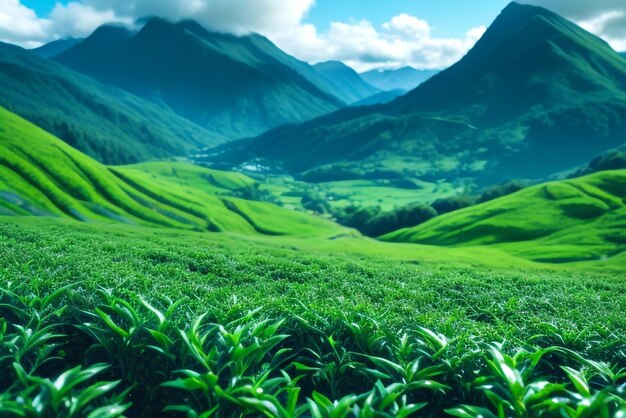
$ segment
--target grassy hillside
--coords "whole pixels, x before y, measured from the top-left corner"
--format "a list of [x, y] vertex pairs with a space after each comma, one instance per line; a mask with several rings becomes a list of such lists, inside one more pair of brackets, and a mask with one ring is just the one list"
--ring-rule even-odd
[[233, 166], [252, 159], [261, 159], [264, 165], [313, 181], [330, 181], [332, 176], [344, 179], [417, 177], [427, 181], [454, 179], [483, 186], [517, 178], [540, 179], [577, 167], [591, 158], [623, 144], [626, 137], [626, 62], [603, 41], [572, 23], [542, 8], [512, 3], [501, 14], [473, 49], [457, 64], [433, 77], [408, 94], [385, 105], [345, 109], [300, 125], [282, 127], [255, 138], [212, 150], [206, 159], [217, 164], [228, 162]]
[[327, 79], [334, 94], [348, 104], [353, 104], [356, 102], [381, 93], [381, 90], [366, 82], [362, 79], [356, 71], [339, 61], [327, 61], [315, 64], [313, 67]]
[[101, 162], [122, 164], [175, 155], [182, 155], [205, 146], [224, 142], [223, 138], [200, 127], [166, 109], [110, 86], [106, 86], [54, 62], [15, 46], [0, 43], [0, 105], [54, 134], [77, 149], [97, 159]]
[[115, 26], [102, 26], [85, 40], [54, 58], [59, 62], [105, 83], [117, 86], [174, 112], [204, 127], [232, 139], [255, 135], [285, 123], [304, 121], [335, 110], [345, 104], [341, 100], [314, 84], [283, 61], [286, 54], [273, 45], [269, 46], [256, 35], [240, 37], [208, 31], [195, 22], [187, 21], [174, 24], [154, 17], [137, 33]]
[[107, 167], [80, 153], [58, 139], [6, 110], [0, 108], [0, 213], [19, 215], [42, 215], [71, 218], [86, 221], [115, 222], [140, 225], [153, 225], [204, 231], [228, 231], [250, 234], [328, 236], [347, 232], [343, 227], [316, 217], [294, 212], [266, 203], [254, 202], [228, 197], [230, 193], [251, 185], [253, 180], [238, 174], [217, 172], [183, 163], [153, 163], [124, 167]]
[[626, 251], [626, 170], [616, 170], [597, 173], [577, 179], [538, 185], [492, 201], [441, 216], [416, 227], [402, 230], [384, 236], [382, 240], [446, 246], [468, 246], [489, 245], [528, 259], [544, 262], [568, 262], [580, 260], [595, 260], [609, 258]]

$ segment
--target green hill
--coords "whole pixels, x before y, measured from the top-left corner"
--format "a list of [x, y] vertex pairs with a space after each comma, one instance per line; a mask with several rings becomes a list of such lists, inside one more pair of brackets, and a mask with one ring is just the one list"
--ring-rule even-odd
[[416, 227], [401, 230], [381, 237], [385, 241], [407, 242], [443, 246], [493, 246], [520, 257], [543, 262], [565, 262], [600, 259], [613, 256], [626, 251], [626, 170], [601, 172], [575, 179], [538, 185], [489, 202], [443, 215]]
[[517, 178], [540, 179], [584, 164], [593, 157], [623, 144], [626, 137], [626, 62], [603, 41], [572, 23], [542, 8], [511, 3], [501, 14], [474, 48], [457, 64], [433, 77], [408, 94], [385, 105], [345, 109], [299, 125], [282, 127], [258, 137], [212, 150], [206, 159], [226, 167], [240, 164], [253, 158], [264, 160], [263, 164], [312, 181], [328, 180], [333, 178], [391, 178], [418, 177], [426, 181], [457, 180], [461, 183], [494, 184]]
[[58, 139], [23, 119], [0, 108], [0, 213], [6, 215], [32, 215], [71, 218], [83, 221], [113, 222], [137, 225], [161, 226], [200, 231], [221, 231], [251, 234], [314, 236], [327, 236], [350, 233], [347, 229], [317, 217], [284, 209], [271, 204], [248, 201], [227, 196], [233, 192], [253, 185], [254, 181], [240, 174], [219, 172], [184, 163], [150, 163], [121, 167], [107, 167], [80, 153]]
[[396, 70], [373, 70], [366, 72], [360, 74], [363, 80], [376, 87], [384, 91], [399, 90], [406, 92], [412, 90], [421, 84], [440, 72], [439, 70], [418, 70], [411, 67], [404, 67]]
[[335, 110], [345, 105], [341, 100], [311, 82], [296, 69], [297, 65], [284, 53], [266, 39], [258, 35], [240, 37], [210, 32], [193, 21], [185, 21], [174, 24], [158, 18], [152, 18], [137, 33], [117, 26], [102, 26], [85, 40], [54, 58], [58, 62], [107, 84], [114, 85], [168, 109], [204, 127], [233, 139], [259, 134], [271, 128], [290, 122], [301, 122]]
[[364, 81], [355, 70], [339, 61], [325, 61], [312, 66], [320, 73], [327, 78], [331, 88], [335, 95], [347, 103], [351, 104], [375, 95], [381, 93], [381, 90]]
[[54, 134], [77, 149], [103, 162], [120, 164], [135, 162], [174, 155], [182, 155], [202, 147], [223, 142], [224, 138], [208, 131], [166, 109], [154, 105], [147, 101], [110, 86], [106, 86], [54, 62], [43, 58], [16, 46], [0, 43], [0, 105]]

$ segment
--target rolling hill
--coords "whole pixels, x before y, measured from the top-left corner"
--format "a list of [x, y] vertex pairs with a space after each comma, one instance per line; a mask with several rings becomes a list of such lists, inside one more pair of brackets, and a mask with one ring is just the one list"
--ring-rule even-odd
[[516, 178], [539, 179], [580, 166], [593, 157], [625, 143], [626, 135], [626, 62], [603, 41], [572, 23], [543, 8], [511, 3], [500, 15], [473, 49], [458, 63], [435, 76], [409, 93], [385, 105], [345, 109], [299, 125], [282, 127], [258, 137], [219, 147], [208, 152], [207, 160], [222, 167], [234, 166], [253, 159], [278, 171], [283, 170], [309, 181], [328, 181], [334, 178], [391, 178], [418, 177], [431, 182], [449, 179], [481, 185], [493, 184]]
[[384, 91], [399, 90], [406, 92], [410, 91], [440, 72], [439, 70], [420, 70], [410, 67], [404, 67], [396, 70], [373, 70], [360, 74], [361, 78], [370, 84]]
[[241, 37], [209, 32], [194, 21], [185, 21], [175, 24], [159, 18], [151, 18], [137, 33], [122, 27], [106, 25], [101, 27], [85, 40], [55, 57], [56, 61], [107, 84], [114, 85], [154, 103], [211, 130], [232, 139], [259, 134], [271, 128], [290, 122], [301, 122], [335, 110], [345, 105], [342, 101], [309, 80], [321, 76], [312, 69], [304, 76], [306, 64], [297, 62], [261, 36], [255, 35]]
[[219, 172], [184, 163], [149, 163], [120, 167], [107, 167], [77, 151], [62, 141], [14, 114], [0, 108], [0, 215], [30, 215], [69, 218], [88, 222], [93, 221], [167, 227], [199, 231], [219, 231], [249, 234], [315, 236], [320, 237], [353, 233], [347, 229], [321, 218], [292, 211], [270, 204], [229, 197], [232, 192], [253, 185], [254, 181], [240, 174]]
[[43, 58], [16, 46], [0, 43], [0, 105], [54, 134], [79, 150], [105, 163], [123, 164], [176, 155], [183, 155], [201, 147], [223, 142], [224, 138], [201, 127], [165, 109], [118, 89], [104, 85], [52, 61]]
[[364, 81], [355, 70], [341, 62], [337, 61], [325, 61], [327, 62], [316, 63], [313, 67], [328, 80], [332, 92], [348, 104], [352, 104], [356, 102], [381, 93], [381, 90]]
[[613, 256], [626, 251], [626, 169], [601, 172], [575, 179], [537, 185], [489, 202], [440, 216], [413, 228], [408, 228], [385, 235], [381, 238], [387, 241], [416, 243], [441, 246], [493, 246], [520, 257], [541, 262], [566, 262], [596, 260]]

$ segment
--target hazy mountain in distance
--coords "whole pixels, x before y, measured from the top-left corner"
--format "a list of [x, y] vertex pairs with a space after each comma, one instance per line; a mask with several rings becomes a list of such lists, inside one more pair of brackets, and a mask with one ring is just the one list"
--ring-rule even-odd
[[327, 61], [318, 63], [313, 66], [316, 70], [326, 77], [335, 95], [347, 103], [352, 104], [356, 102], [372, 96], [381, 92], [381, 90], [369, 84], [363, 80], [355, 70], [340, 61]]
[[370, 84], [384, 91], [401, 90], [406, 92], [412, 90], [441, 71], [437, 70], [418, 70], [408, 66], [395, 70], [373, 70], [360, 74], [363, 79]]
[[85, 38], [68, 38], [64, 39], [56, 40], [36, 48], [30, 50], [39, 56], [46, 58], [49, 58], [59, 54], [72, 47], [82, 41]]
[[313, 83], [298, 70], [299, 63], [260, 35], [238, 36], [210, 32], [192, 20], [174, 23], [158, 18], [150, 18], [140, 31], [134, 32], [119, 27], [103, 26], [82, 42], [53, 58], [59, 62], [102, 82], [119, 87], [232, 139], [257, 134], [285, 123], [301, 122], [343, 107], [344, 102]]
[[352, 104], [352, 106], [366, 106], [378, 104], [383, 104], [388, 103], [406, 93], [403, 89], [397, 89], [396, 90], [384, 91], [368, 97]]

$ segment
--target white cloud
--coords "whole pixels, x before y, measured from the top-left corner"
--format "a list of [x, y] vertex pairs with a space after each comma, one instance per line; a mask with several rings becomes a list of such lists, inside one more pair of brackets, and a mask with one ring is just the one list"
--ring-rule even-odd
[[82, 37], [87, 36], [94, 31], [94, 29], [104, 24], [114, 22], [131, 23], [135, 20], [126, 16], [126, 18], [117, 16], [113, 10], [100, 10], [84, 4], [74, 2], [64, 6], [58, 2], [49, 17], [50, 27], [48, 31], [48, 36], [57, 39], [70, 35], [76, 37]]
[[39, 19], [36, 15], [34, 11], [22, 5], [19, 0], [0, 0], [0, 41], [18, 43], [28, 46], [32, 45], [35, 46], [47, 39], [49, 22], [44, 19]]
[[378, 28], [368, 21], [361, 21], [349, 23], [333, 22], [326, 33], [319, 33], [312, 25], [301, 25], [288, 32], [270, 34], [270, 38], [286, 51], [306, 60], [314, 62], [331, 59], [343, 61], [360, 71], [364, 71], [375, 68], [397, 68], [408, 65], [418, 68], [442, 68], [450, 65], [457, 61], [472, 47], [485, 31], [485, 27], [471, 28], [462, 39], [431, 37], [431, 28], [426, 21], [404, 14], [400, 14]]
[[332, 59], [343, 61], [359, 70], [366, 70], [374, 68], [394, 68], [410, 65], [420, 68], [440, 68], [452, 64], [464, 55], [484, 32], [485, 27], [473, 28], [462, 38], [439, 38], [432, 35], [430, 26], [427, 21], [402, 13], [381, 26], [374, 26], [370, 21], [333, 22], [327, 31], [320, 33], [315, 26], [303, 23], [303, 19], [314, 4], [315, 0], [80, 0], [64, 5], [58, 4], [46, 18], [38, 18], [33, 11], [21, 4], [19, 0], [0, 0], [0, 39], [29, 47], [67, 36], [86, 36], [101, 24], [108, 22], [120, 22], [129, 23], [139, 18], [150, 16], [158, 16], [174, 20], [192, 18], [212, 30], [241, 34], [255, 32], [264, 34], [288, 52], [301, 59], [313, 62]]
[[585, 29], [601, 37], [605, 40], [615, 49], [619, 51], [626, 51], [626, 4], [624, 0], [521, 0], [525, 3], [532, 4], [544, 7], [574, 21]]

